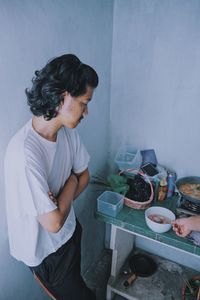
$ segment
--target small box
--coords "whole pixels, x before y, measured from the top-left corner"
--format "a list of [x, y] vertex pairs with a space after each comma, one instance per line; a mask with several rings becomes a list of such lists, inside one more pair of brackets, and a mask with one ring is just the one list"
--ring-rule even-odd
[[117, 217], [116, 216], [121, 209], [122, 209], [124, 201], [124, 196], [115, 192], [109, 191], [104, 191], [97, 199], [97, 210], [100, 212], [113, 217]]
[[134, 147], [130, 145], [125, 145], [127, 146], [122, 146], [118, 151], [115, 157], [115, 162], [120, 170], [133, 169], [140, 169], [140, 167], [142, 163], [142, 156], [140, 152], [141, 151], [134, 148]]
[[141, 151], [142, 161], [142, 165], [144, 165], [148, 163], [150, 163], [154, 165], [155, 167], [157, 164], [157, 159], [154, 149], [146, 149], [148, 150], [143, 150]]

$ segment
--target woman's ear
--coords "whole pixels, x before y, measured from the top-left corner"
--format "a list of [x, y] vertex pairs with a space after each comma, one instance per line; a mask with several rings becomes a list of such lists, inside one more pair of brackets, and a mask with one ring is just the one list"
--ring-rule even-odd
[[56, 108], [56, 112], [59, 112], [62, 108], [64, 104], [64, 98], [65, 98], [63, 94], [63, 98], [60, 103]]
[[55, 109], [57, 113], [59, 112], [62, 107], [61, 103], [60, 105], [55, 108], [57, 109]]
[[59, 105], [56, 109], [58, 111], [61, 109], [64, 104], [64, 102], [66, 98], [69, 94], [66, 90], [62, 95], [62, 99]]
[[69, 94], [68, 91], [65, 91], [63, 94], [62, 93], [63, 97], [65, 97]]

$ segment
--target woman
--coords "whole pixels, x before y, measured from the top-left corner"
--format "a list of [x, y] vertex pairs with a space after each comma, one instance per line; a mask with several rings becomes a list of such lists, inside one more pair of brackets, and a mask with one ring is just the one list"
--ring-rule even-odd
[[67, 54], [56, 58], [47, 63], [40, 71], [36, 71], [31, 89], [26, 91], [28, 103], [33, 116], [15, 135], [11, 140], [7, 148], [5, 160], [5, 184], [8, 228], [10, 251], [12, 256], [26, 264], [46, 289], [58, 300], [96, 300], [95, 295], [87, 288], [80, 274], [80, 262], [81, 252], [80, 248], [81, 238], [81, 227], [75, 216], [73, 208], [73, 202], [86, 187], [89, 181], [89, 175], [88, 168], [89, 156], [75, 128], [88, 113], [88, 105], [91, 100], [94, 90], [98, 84], [98, 77], [94, 69], [82, 63], [75, 55]]

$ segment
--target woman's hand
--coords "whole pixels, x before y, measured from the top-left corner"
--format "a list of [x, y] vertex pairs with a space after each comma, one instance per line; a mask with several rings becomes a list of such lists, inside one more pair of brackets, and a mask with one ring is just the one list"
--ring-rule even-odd
[[186, 237], [193, 229], [193, 217], [189, 217], [187, 218], [182, 218], [176, 219], [176, 220], [172, 222], [173, 229], [178, 236], [182, 237]]
[[58, 205], [58, 203], [57, 199], [56, 199], [51, 191], [49, 191], [48, 194], [49, 198], [52, 200], [55, 205]]
[[[73, 183], [76, 187], [78, 184], [78, 180], [75, 174], [72, 173], [66, 181], [65, 183], [66, 185], [69, 181], [73, 182]], [[53, 201], [54, 204], [58, 206], [58, 197], [56, 198], [50, 190], [48, 193], [49, 198]]]

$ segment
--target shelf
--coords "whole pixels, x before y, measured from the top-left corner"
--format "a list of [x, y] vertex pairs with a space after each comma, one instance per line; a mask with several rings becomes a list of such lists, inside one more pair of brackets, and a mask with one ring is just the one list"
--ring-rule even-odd
[[[127, 279], [128, 275], [123, 275], [122, 271], [127, 269], [127, 260], [118, 276], [115, 277], [111, 276], [108, 282], [107, 289], [107, 300], [112, 299], [113, 295], [119, 295], [127, 299], [132, 300], [142, 300], [157, 299], [161, 300], [172, 299], [176, 300], [178, 299], [182, 299], [181, 292], [184, 285], [184, 278], [188, 279], [199, 273], [193, 270], [157, 256], [147, 253], [143, 251], [139, 251], [147, 254], [153, 258], [156, 262], [158, 267], [156, 272], [152, 275], [148, 277], [137, 277], [133, 284], [127, 288], [123, 286], [123, 282]], [[134, 252], [135, 254], [138, 250]]]
[[[131, 232], [136, 235], [145, 237], [152, 240], [156, 241], [181, 250], [185, 252], [188, 252], [194, 255], [200, 256], [200, 247], [198, 247], [193, 244], [185, 238], [179, 237], [171, 230], [165, 233], [159, 234], [152, 231], [148, 228], [145, 221], [144, 210], [138, 210], [134, 209], [124, 206], [123, 208], [116, 217], [112, 217], [96, 212], [95, 215], [97, 219], [116, 226], [120, 228]], [[176, 207], [177, 197], [166, 199], [166, 200], [160, 203], [158, 202], [154, 203], [154, 205], [168, 208], [175, 212]]]

